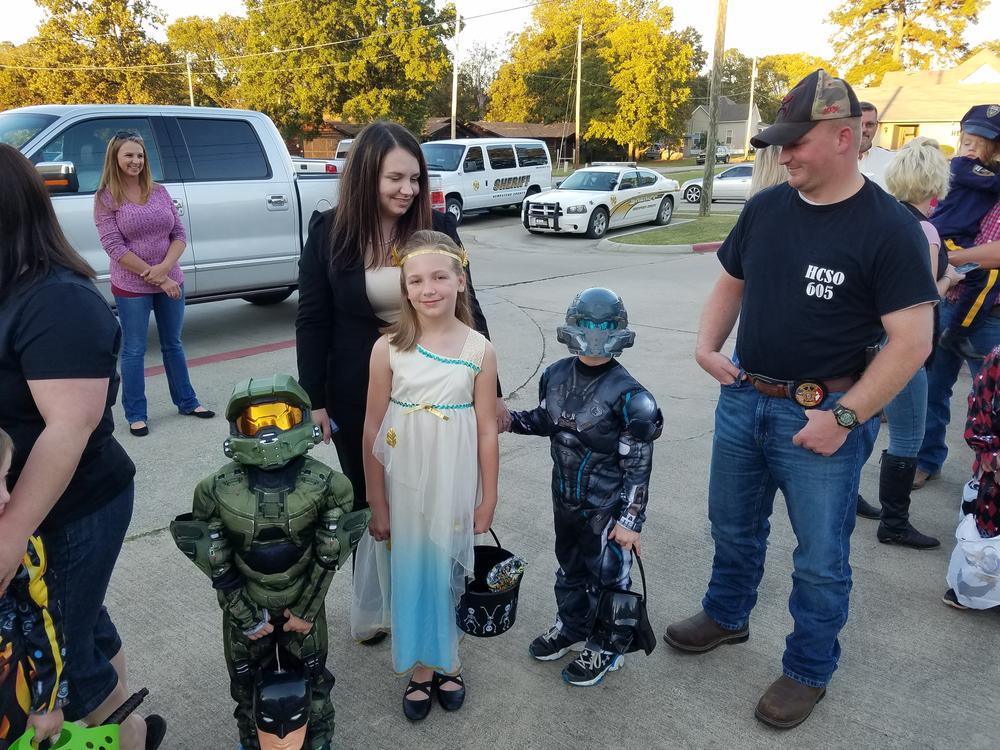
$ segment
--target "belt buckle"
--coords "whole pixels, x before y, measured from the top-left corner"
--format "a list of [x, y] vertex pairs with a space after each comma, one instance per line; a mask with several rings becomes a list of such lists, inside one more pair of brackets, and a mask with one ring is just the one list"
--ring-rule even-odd
[[821, 405], [827, 394], [827, 389], [821, 382], [813, 380], [804, 380], [795, 382], [792, 394], [794, 401], [807, 410]]

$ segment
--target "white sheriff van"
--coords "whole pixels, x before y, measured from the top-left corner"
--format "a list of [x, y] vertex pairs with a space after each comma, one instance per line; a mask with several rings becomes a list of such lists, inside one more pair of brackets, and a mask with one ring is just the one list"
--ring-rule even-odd
[[520, 204], [524, 198], [550, 188], [552, 168], [548, 149], [543, 141], [523, 138], [475, 138], [426, 142], [421, 146], [431, 175], [440, 175], [443, 181], [447, 210], [460, 222], [465, 211], [493, 208]]

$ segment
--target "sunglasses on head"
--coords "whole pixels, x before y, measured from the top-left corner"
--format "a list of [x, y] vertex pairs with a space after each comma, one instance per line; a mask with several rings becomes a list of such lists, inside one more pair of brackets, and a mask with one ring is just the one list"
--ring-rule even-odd
[[124, 139], [131, 140], [142, 141], [141, 135], [137, 132], [133, 130], [120, 130], [115, 133], [114, 136], [115, 139]]

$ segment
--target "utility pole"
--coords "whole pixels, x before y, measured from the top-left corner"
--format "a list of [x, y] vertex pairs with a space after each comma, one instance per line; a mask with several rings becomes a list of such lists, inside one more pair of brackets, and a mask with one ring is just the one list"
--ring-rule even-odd
[[699, 216], [706, 216], [710, 215], [715, 162], [715, 154], [717, 145], [718, 109], [725, 47], [724, 43], [727, 12], [727, 0], [718, 0], [717, 22], [713, 60], [713, 67], [711, 72], [709, 118], [701, 199], [699, 209]]
[[461, 23], [461, 16], [457, 13], [456, 20], [454, 42], [453, 73], [452, 90], [450, 138], [454, 140], [457, 136], [457, 106], [459, 75], [459, 39]]
[[578, 26], [576, 68], [577, 75], [576, 80], [575, 132], [574, 165], [574, 169], [580, 168], [581, 144], [581, 100], [582, 60], [582, 32], [583, 26], [581, 18]]
[[746, 161], [749, 157], [749, 152], [751, 135], [752, 119], [754, 103], [755, 86], [757, 71], [757, 58], [753, 57], [752, 70], [750, 89], [745, 141], [744, 148], [744, 158]]
[[189, 52], [185, 54], [186, 60], [186, 64], [188, 84], [189, 92], [190, 106], [194, 107], [195, 103], [193, 89], [192, 69], [191, 65], [194, 55]]

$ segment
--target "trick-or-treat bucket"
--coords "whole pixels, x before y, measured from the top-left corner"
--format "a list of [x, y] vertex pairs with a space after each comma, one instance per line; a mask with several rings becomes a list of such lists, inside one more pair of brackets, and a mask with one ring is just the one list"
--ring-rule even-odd
[[489, 589], [486, 580], [487, 575], [494, 566], [514, 556], [511, 552], [502, 548], [495, 532], [489, 529], [497, 546], [477, 544], [474, 548], [474, 577], [466, 582], [466, 590], [456, 607], [457, 626], [465, 632], [475, 637], [492, 637], [502, 634], [511, 628], [515, 622], [520, 580], [510, 589], [502, 592], [494, 592]]
[[[119, 750], [119, 725], [115, 724], [88, 728], [66, 721], [60, 737], [48, 746], [52, 750]], [[35, 733], [33, 728], [29, 728], [27, 732], [10, 746], [10, 750], [33, 750], [32, 740]]]

